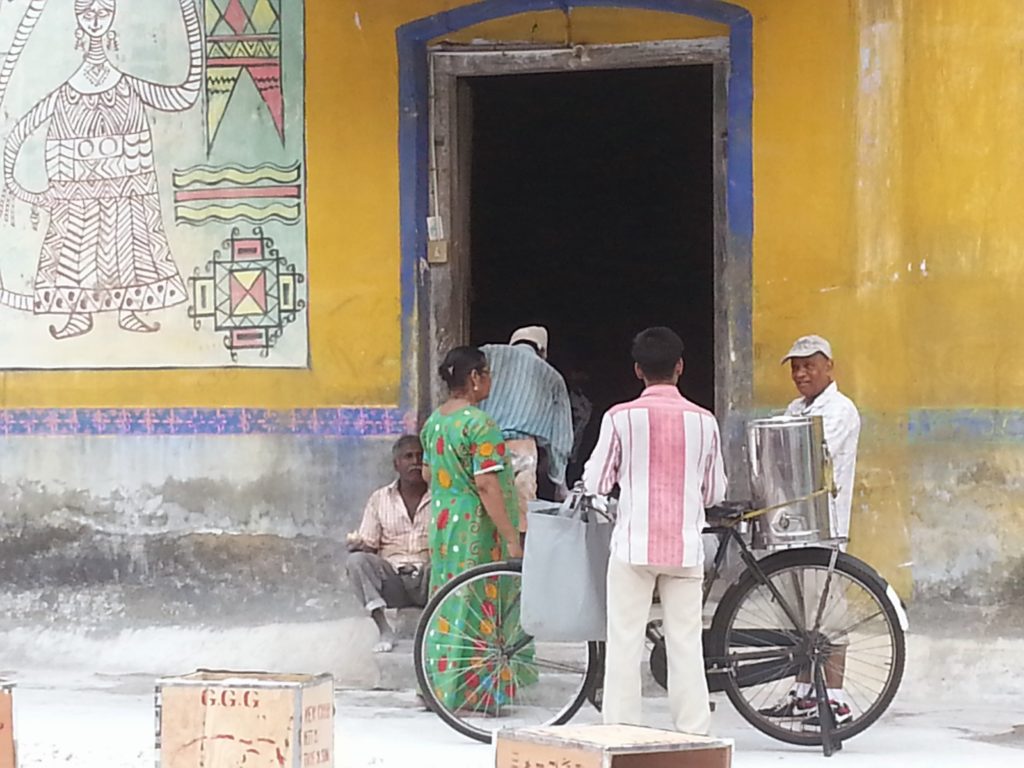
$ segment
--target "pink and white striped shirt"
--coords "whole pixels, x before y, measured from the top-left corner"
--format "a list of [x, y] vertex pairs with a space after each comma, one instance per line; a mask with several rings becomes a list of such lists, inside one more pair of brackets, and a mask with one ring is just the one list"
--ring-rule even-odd
[[723, 501], [727, 486], [718, 425], [714, 415], [684, 398], [674, 385], [654, 385], [646, 388], [638, 399], [613, 406], [603, 417], [598, 442], [584, 469], [583, 482], [589, 492], [608, 494], [617, 482], [620, 487], [618, 515], [612, 541], [612, 556], [631, 564], [673, 567], [699, 567], [704, 559], [701, 532], [705, 524], [705, 508]]

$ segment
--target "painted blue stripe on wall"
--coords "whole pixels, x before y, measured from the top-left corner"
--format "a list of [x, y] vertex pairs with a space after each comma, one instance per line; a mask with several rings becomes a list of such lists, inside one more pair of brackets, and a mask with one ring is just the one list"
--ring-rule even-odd
[[[23, 435], [58, 436], [85, 435], [206, 435], [267, 434], [333, 437], [367, 437], [400, 435], [406, 431], [406, 423], [414, 418], [398, 408], [331, 408], [280, 410], [239, 408], [211, 409], [195, 408], [105, 409], [0, 409], [0, 435], [13, 436]], [[919, 409], [907, 414], [906, 435], [909, 442], [1024, 442], [1024, 411], [991, 409]], [[743, 416], [753, 419], [778, 409], [755, 409]]]
[[376, 408], [298, 409], [282, 411], [263, 409], [208, 409], [169, 408], [165, 409], [11, 409], [0, 411], [0, 435], [17, 436], [37, 435], [42, 436], [103, 435], [115, 436], [204, 435], [304, 435], [326, 437], [359, 437], [394, 436], [405, 432], [405, 415], [400, 409]]
[[[728, 191], [727, 195], [728, 223], [731, 234], [745, 244], [747, 255], [753, 238], [754, 214], [752, 141], [753, 83], [753, 20], [747, 15], [731, 25], [730, 44], [730, 75], [728, 93], [728, 144], [727, 167]], [[752, 256], [746, 260], [752, 262]]]
[[993, 409], [922, 409], [911, 411], [908, 415], [907, 432], [910, 442], [1024, 442], [1024, 411]]

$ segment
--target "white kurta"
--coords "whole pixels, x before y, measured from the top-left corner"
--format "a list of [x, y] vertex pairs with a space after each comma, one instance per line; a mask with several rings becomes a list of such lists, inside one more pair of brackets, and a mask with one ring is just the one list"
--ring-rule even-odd
[[849, 536], [856, 458], [860, 427], [860, 417], [856, 405], [838, 390], [837, 385], [833, 382], [809, 404], [803, 396], [791, 402], [785, 411], [787, 416], [812, 416], [817, 415], [822, 417], [826, 444], [832, 459], [835, 482], [838, 489], [837, 497], [829, 497], [831, 515], [837, 534], [844, 537]]

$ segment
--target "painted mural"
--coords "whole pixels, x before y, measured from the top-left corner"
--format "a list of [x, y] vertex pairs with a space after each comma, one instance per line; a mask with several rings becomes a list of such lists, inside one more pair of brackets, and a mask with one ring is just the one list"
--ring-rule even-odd
[[0, 0], [0, 143], [3, 147], [0, 231], [0, 369], [253, 366], [304, 367], [308, 365], [305, 288], [303, 2], [289, 0]]

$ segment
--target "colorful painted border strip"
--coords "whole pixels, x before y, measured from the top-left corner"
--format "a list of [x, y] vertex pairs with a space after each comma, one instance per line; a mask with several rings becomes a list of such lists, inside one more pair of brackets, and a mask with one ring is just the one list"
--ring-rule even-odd
[[400, 435], [407, 431], [406, 413], [394, 408], [325, 408], [276, 410], [252, 408], [196, 409], [186, 408], [131, 409], [9, 409], [0, 411], [0, 436], [44, 436], [107, 435], [113, 436], [264, 435], [302, 435], [326, 437], [367, 437]]
[[[382, 437], [399, 435], [415, 428], [413, 416], [398, 408], [362, 407], [275, 410], [255, 408], [186, 408], [0, 409], [0, 436], [139, 435], [249, 435], [270, 434], [333, 437]], [[1018, 443], [1024, 441], [1024, 411], [987, 409], [937, 410], [921, 409], [908, 412], [906, 423], [895, 434], [912, 442], [947, 442], [951, 440]], [[752, 418], [775, 412], [768, 409], [755, 409], [748, 416]]]

